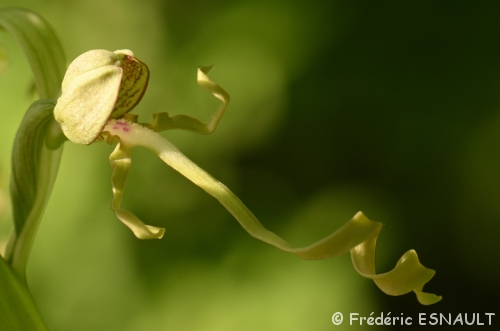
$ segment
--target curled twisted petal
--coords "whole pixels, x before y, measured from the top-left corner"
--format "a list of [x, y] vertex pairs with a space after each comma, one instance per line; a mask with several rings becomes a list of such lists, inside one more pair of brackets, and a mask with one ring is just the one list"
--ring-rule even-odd
[[[382, 274], [375, 274], [375, 249], [376, 239], [382, 227], [381, 223], [371, 221], [360, 212], [337, 231], [325, 238], [307, 247], [296, 248], [274, 233], [266, 229], [236, 195], [223, 184], [191, 161], [172, 144], [157, 133], [146, 128], [141, 125], [123, 120], [118, 121], [112, 120], [106, 125], [105, 130], [112, 136], [119, 137], [120, 143], [130, 149], [136, 146], [140, 146], [150, 149], [155, 153], [167, 164], [219, 201], [235, 218], [250, 235], [282, 250], [296, 255], [304, 259], [324, 259], [337, 256], [351, 251], [353, 263], [356, 269], [362, 276], [373, 279], [379, 288], [386, 293], [392, 295], [401, 295], [414, 290], [421, 303], [428, 304], [437, 302], [441, 298], [434, 295], [421, 292], [423, 285], [433, 277], [435, 271], [425, 268], [420, 264], [414, 251], [406, 252], [393, 270]], [[127, 152], [127, 158], [131, 153]]]
[[230, 100], [230, 96], [224, 89], [214, 82], [208, 77], [208, 73], [212, 70], [214, 66], [199, 66], [197, 73], [197, 84], [223, 102], [207, 123], [204, 123], [195, 118], [185, 115], [181, 115], [169, 116], [168, 112], [157, 113], [153, 114], [153, 121], [151, 124], [147, 123], [142, 123], [140, 124], [156, 132], [173, 129], [181, 129], [203, 134], [209, 134], [214, 131], [224, 112]]
[[[381, 290], [390, 295], [400, 295], [414, 291], [420, 303], [429, 304], [438, 302], [441, 298], [436, 295], [422, 292], [423, 287], [433, 276], [436, 272], [421, 265], [415, 251], [411, 250], [402, 256], [393, 270], [380, 274], [375, 273], [375, 252], [376, 240], [382, 227], [381, 223], [371, 221], [360, 211], [341, 228], [323, 239], [306, 247], [297, 248], [263, 226], [255, 216], [241, 201], [236, 195], [223, 184], [191, 161], [172, 144], [156, 132], [168, 129], [180, 128], [202, 133], [211, 133], [215, 128], [229, 101], [229, 97], [225, 91], [206, 76], [211, 67], [201, 67], [198, 71], [198, 84], [223, 102], [210, 121], [206, 124], [187, 116], [181, 115], [169, 117], [167, 113], [155, 114], [153, 124], [137, 124], [137, 117], [131, 115], [119, 120], [110, 120], [103, 129], [108, 138], [108, 142], [112, 144], [115, 139], [119, 141], [117, 148], [112, 155], [114, 197], [113, 206], [118, 217], [124, 218], [122, 214], [118, 213], [124, 181], [128, 173], [131, 150], [138, 145], [147, 148], [155, 153], [168, 165], [219, 201], [235, 218], [250, 235], [264, 242], [305, 259], [324, 259], [350, 252], [355, 269], [363, 276], [372, 279]], [[146, 228], [136, 217], [127, 215], [126, 220], [131, 216], [135, 224], [141, 224], [140, 231], [134, 230], [127, 220], [123, 222], [140, 238], [147, 239], [138, 235]]]
[[427, 305], [440, 301], [442, 297], [433, 294], [422, 292], [423, 286], [434, 276], [435, 271], [424, 267], [419, 261], [415, 250], [409, 250], [398, 261], [394, 269], [384, 273], [376, 274], [375, 267], [375, 256], [376, 242], [380, 229], [379, 229], [368, 237], [361, 243], [351, 249], [351, 258], [354, 266], [358, 273], [364, 277], [372, 279], [381, 290], [387, 294], [396, 296], [408, 293], [414, 291], [417, 296], [418, 301], [422, 304]]
[[112, 208], [117, 218], [125, 224], [134, 234], [138, 239], [162, 239], [165, 229], [151, 226], [145, 224], [133, 214], [120, 208], [120, 206], [127, 177], [131, 166], [131, 150], [119, 142], [118, 143], [114, 151], [109, 158], [112, 169], [112, 174], [111, 178], [113, 195], [112, 204]]

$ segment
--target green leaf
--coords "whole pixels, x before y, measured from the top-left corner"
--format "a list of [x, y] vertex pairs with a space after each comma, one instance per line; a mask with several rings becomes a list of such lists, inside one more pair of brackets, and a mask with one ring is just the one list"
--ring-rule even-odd
[[0, 257], [0, 331], [43, 331], [47, 330], [39, 314], [35, 304], [24, 282], [9, 268], [4, 259]]
[[6, 58], [4, 50], [0, 44], [0, 76], [2, 75], [5, 69], [6, 65]]
[[17, 132], [12, 153], [12, 168], [11, 195], [13, 199], [14, 217], [17, 232], [22, 228], [27, 217], [33, 205], [37, 191], [38, 175], [38, 167], [40, 159], [40, 152], [43, 148], [46, 132], [46, 126], [53, 117], [52, 114], [55, 104], [55, 100], [45, 100], [34, 102], [27, 111]]
[[0, 10], [0, 25], [12, 35], [24, 52], [27, 58], [33, 73], [36, 87], [40, 98], [43, 99], [56, 98], [60, 90], [63, 77], [66, 70], [66, 58], [57, 34], [51, 25], [41, 16], [29, 10], [15, 7], [16, 8], [6, 8]]
[[0, 10], [0, 26], [12, 35], [24, 52], [32, 70], [36, 87], [41, 99], [50, 99], [34, 102], [25, 115], [17, 133], [13, 149], [11, 191], [14, 219], [14, 231], [6, 249], [5, 258], [22, 278], [33, 239], [56, 176], [62, 150], [61, 146], [63, 135], [58, 125], [53, 119], [53, 111], [55, 100], [59, 93], [66, 66], [66, 62], [64, 52], [58, 37], [51, 25], [41, 16], [29, 10], [21, 8], [5, 8]]
[[14, 226], [14, 232], [7, 247], [5, 255], [6, 259], [21, 276], [23, 276], [31, 245], [46, 204], [48, 200], [56, 177], [62, 150], [62, 144], [57, 150], [49, 149], [46, 145], [48, 134], [53, 126], [57, 124], [53, 118], [53, 111], [55, 104], [55, 99], [50, 100], [40, 100], [33, 103], [27, 111], [17, 132], [13, 148], [12, 159], [11, 196], [13, 206]]

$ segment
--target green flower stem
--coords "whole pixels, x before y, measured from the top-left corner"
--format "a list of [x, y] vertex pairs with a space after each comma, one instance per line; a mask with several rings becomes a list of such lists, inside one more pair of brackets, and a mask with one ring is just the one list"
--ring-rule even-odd
[[[253, 214], [226, 186], [199, 167], [178, 150], [174, 145], [157, 133], [141, 125], [124, 119], [110, 120], [103, 129], [103, 134], [109, 143], [119, 142], [110, 159], [114, 169], [113, 176], [123, 175], [120, 180], [122, 189], [130, 163], [131, 150], [138, 145], [151, 150], [156, 154], [167, 164], [219, 201], [236, 219], [247, 232], [254, 237], [287, 252], [292, 253], [304, 259], [324, 259], [340, 255], [351, 251], [353, 263], [357, 271], [363, 276], [374, 280], [381, 290], [390, 295], [401, 295], [414, 290], [420, 302], [424, 304], [431, 304], [439, 301], [441, 297], [421, 292], [423, 285], [431, 279], [435, 272], [426, 268], [419, 263], [416, 253], [412, 250], [403, 255], [394, 269], [386, 273], [376, 275], [375, 268], [375, 243], [383, 224], [371, 221], [360, 212], [342, 227], [331, 235], [309, 246], [301, 248], [296, 248], [263, 226]], [[149, 229], [133, 215], [129, 213], [132, 218], [134, 224], [141, 224], [140, 230]], [[114, 195], [119, 194], [119, 201], [123, 192], [117, 189], [113, 179], [113, 189]], [[115, 162], [126, 160], [126, 164], [121, 165]], [[116, 172], [119, 167], [127, 168], [121, 172]], [[113, 198], [113, 209], [117, 201]], [[124, 222], [129, 228], [131, 223]], [[160, 229], [161, 237], [163, 234], [163, 229]], [[155, 238], [153, 231], [150, 237]]]

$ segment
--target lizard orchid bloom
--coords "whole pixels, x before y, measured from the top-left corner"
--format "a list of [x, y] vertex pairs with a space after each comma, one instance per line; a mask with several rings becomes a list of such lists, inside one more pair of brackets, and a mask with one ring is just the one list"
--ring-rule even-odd
[[62, 83], [62, 93], [54, 110], [54, 115], [67, 138], [73, 142], [87, 145], [101, 140], [116, 146], [109, 159], [113, 170], [111, 178], [113, 192], [112, 207], [116, 216], [140, 239], [162, 238], [165, 229], [144, 224], [137, 216], [120, 208], [123, 192], [131, 164], [131, 156], [133, 148], [141, 146], [151, 150], [167, 164], [219, 201], [235, 218], [249, 234], [260, 240], [305, 259], [324, 259], [350, 252], [355, 269], [363, 276], [372, 279], [383, 292], [392, 295], [400, 295], [414, 291], [422, 304], [433, 304], [442, 298], [422, 291], [423, 287], [436, 273], [420, 264], [416, 252], [412, 249], [402, 256], [393, 270], [378, 275], [375, 270], [375, 245], [382, 223], [369, 221], [360, 211], [339, 230], [310, 246], [297, 248], [264, 227], [247, 207], [223, 184], [192, 162], [158, 132], [171, 129], [181, 129], [207, 134], [214, 131], [225, 110], [230, 98], [227, 92], [206, 76], [213, 67], [198, 67], [197, 83], [223, 103], [206, 124], [186, 115], [170, 116], [166, 113], [156, 113], [152, 123], [138, 123], [137, 116], [128, 113], [142, 98], [148, 83], [149, 71], [146, 65], [135, 57], [131, 51], [123, 50], [112, 52], [104, 50], [92, 50], [78, 57], [69, 67]]

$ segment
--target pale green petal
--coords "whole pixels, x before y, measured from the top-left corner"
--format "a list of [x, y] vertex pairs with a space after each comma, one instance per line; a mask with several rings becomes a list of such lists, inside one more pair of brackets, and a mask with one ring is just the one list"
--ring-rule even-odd
[[70, 83], [80, 75], [96, 69], [101, 67], [114, 65], [119, 67], [121, 65], [120, 56], [116, 53], [105, 50], [92, 50], [84, 53], [77, 57], [69, 66], [64, 76], [62, 84], [62, 90], [64, 91], [67, 85]]
[[63, 131], [67, 138], [75, 143], [82, 144], [90, 144], [97, 138], [110, 115], [117, 98], [123, 70], [115, 65], [106, 65], [80, 74], [68, 82], [65, 86], [54, 110], [55, 119], [60, 123]]
[[354, 267], [362, 276], [372, 279], [383, 292], [390, 295], [400, 295], [415, 291], [418, 300], [423, 304], [432, 304], [441, 300], [440, 296], [421, 292], [423, 287], [435, 274], [434, 270], [426, 268], [419, 262], [417, 254], [414, 250], [407, 251], [399, 260], [393, 270], [385, 273], [377, 274], [375, 266], [375, 256], [376, 242], [380, 229], [368, 237], [360, 244], [352, 248], [351, 253], [351, 257]]
[[430, 305], [438, 302], [441, 301], [442, 297], [443, 296], [438, 296], [434, 294], [430, 293], [427, 293], [416, 290], [414, 290], [415, 293], [419, 302], [424, 305]]
[[173, 129], [181, 129], [203, 134], [209, 134], [213, 132], [217, 126], [230, 100], [229, 94], [221, 87], [210, 79], [207, 75], [213, 68], [213, 66], [203, 67], [205, 66], [199, 66], [197, 73], [197, 84], [202, 87], [218, 99], [222, 101], [222, 103], [214, 114], [207, 123], [204, 123], [195, 118], [185, 115], [177, 115], [170, 117], [167, 112], [157, 113], [153, 114], [153, 121], [151, 124], [145, 123], [140, 124], [156, 132]]
[[110, 156], [110, 163], [113, 170], [111, 180], [113, 193], [112, 208], [114, 211], [117, 218], [130, 228], [136, 237], [140, 239], [162, 239], [165, 229], [147, 225], [146, 225], [138, 218], [136, 216], [129, 212], [120, 208], [120, 204], [122, 199], [123, 193], [131, 164], [131, 150], [119, 143], [118, 143], [114, 151]]
[[338, 230], [329, 236], [309, 246], [301, 248], [296, 248], [280, 237], [265, 228], [245, 205], [226, 186], [199, 167], [185, 156], [172, 144], [157, 133], [140, 125], [122, 119], [117, 121], [112, 119], [103, 129], [112, 137], [119, 137], [120, 143], [130, 149], [136, 146], [141, 146], [149, 149], [156, 153], [163, 161], [219, 201], [235, 218], [246, 231], [252, 236], [284, 251], [292, 253], [304, 259], [323, 259], [341, 255], [351, 250], [353, 263], [357, 271], [363, 276], [374, 280], [378, 287], [388, 294], [393, 295], [401, 295], [412, 291], [416, 291], [418, 298], [426, 300], [426, 304], [434, 303], [432, 295], [420, 294], [422, 286], [432, 278], [434, 271], [426, 268], [421, 265], [414, 250], [407, 252], [399, 261], [397, 265], [392, 271], [381, 274], [375, 274], [375, 250], [376, 240], [382, 227], [381, 223], [371, 221], [360, 212]]

